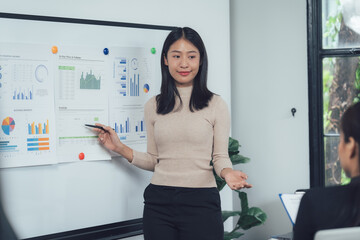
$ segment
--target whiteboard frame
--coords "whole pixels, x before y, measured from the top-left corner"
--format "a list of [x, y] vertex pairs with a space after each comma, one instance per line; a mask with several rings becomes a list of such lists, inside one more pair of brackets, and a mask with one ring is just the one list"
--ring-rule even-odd
[[[115, 239], [120, 239], [133, 236], [140, 235], [143, 233], [142, 228], [142, 218], [129, 220], [115, 223], [80, 229], [39, 236], [35, 237], [27, 238], [24, 240], [36, 240], [55, 239], [68, 240], [72, 239], [76, 240], [87, 239], [104, 239], [108, 240]], [[106, 26], [133, 28], [156, 30], [163, 30], [170, 31], [175, 29], [175, 26], [167, 26], [135, 23], [110, 21], [87, 19], [72, 18], [48, 16], [10, 13], [0, 12], [0, 18], [22, 20], [26, 20], [48, 22], [91, 25]]]

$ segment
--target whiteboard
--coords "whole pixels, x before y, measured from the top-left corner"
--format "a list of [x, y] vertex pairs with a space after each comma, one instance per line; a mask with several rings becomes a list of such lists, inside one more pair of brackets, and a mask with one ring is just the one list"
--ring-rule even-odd
[[[2, 197], [2, 202], [10, 222], [13, 226], [19, 238], [28, 238], [84, 228], [125, 221], [142, 217], [143, 201], [143, 191], [150, 180], [152, 173], [138, 169], [119, 157], [114, 157], [110, 161], [77, 161], [37, 166], [0, 169]], [[57, 18], [37, 17], [43, 21], [33, 20], [9, 19], [0, 14], [0, 26], [2, 30], [1, 42], [32, 44], [41, 44], [85, 48], [89, 47], [102, 49], [108, 46], [154, 48], [158, 51], [154, 65], [159, 83], [155, 88], [159, 88], [161, 80], [160, 67], [160, 55], [162, 45], [171, 28], [162, 26], [132, 25], [123, 26], [119, 23], [81, 20], [67, 19], [59, 19], [64, 22], [54, 22]], [[146, 151], [146, 143], [129, 145], [138, 151]]]

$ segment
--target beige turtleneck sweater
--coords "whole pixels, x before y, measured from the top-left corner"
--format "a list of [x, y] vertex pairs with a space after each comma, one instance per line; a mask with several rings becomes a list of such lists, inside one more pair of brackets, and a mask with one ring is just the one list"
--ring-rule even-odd
[[[151, 98], [145, 105], [144, 115], [147, 132], [147, 153], [139, 152], [134, 150], [132, 164], [140, 168], [154, 172], [151, 183], [156, 185], [160, 185], [182, 187], [216, 187], [216, 182], [212, 172], [213, 168], [219, 176], [222, 169], [233, 167], [228, 155], [228, 142], [230, 127], [230, 118], [227, 106], [223, 99], [219, 95], [214, 95], [210, 101], [209, 106], [199, 111], [190, 112], [189, 103], [192, 90], [192, 86], [178, 88], [183, 104], [179, 111], [178, 109], [179, 103], [178, 98], [173, 111], [165, 115], [156, 114], [156, 101], [155, 97]], [[209, 165], [212, 158], [213, 158], [214, 167]]]

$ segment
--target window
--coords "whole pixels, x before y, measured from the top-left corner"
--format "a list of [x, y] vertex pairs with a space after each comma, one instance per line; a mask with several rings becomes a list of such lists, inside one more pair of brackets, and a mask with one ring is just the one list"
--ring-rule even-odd
[[338, 159], [337, 148], [339, 141], [339, 129], [340, 119], [344, 111], [352, 104], [360, 100], [360, 0], [308, 0], [308, 28], [309, 92], [309, 115], [310, 137], [310, 177], [311, 187], [343, 184], [349, 182], [342, 170]]

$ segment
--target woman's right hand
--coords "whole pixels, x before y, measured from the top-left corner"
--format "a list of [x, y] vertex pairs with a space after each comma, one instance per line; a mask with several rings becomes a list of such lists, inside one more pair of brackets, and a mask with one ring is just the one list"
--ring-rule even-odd
[[106, 148], [112, 151], [117, 152], [118, 152], [117, 149], [120, 149], [122, 145], [123, 145], [115, 131], [110, 127], [97, 123], [95, 125], [103, 127], [106, 131], [102, 130], [103, 129], [94, 128], [94, 132], [95, 130], [98, 134], [98, 141]]
[[95, 125], [103, 127], [105, 130], [94, 128], [94, 129], [98, 134], [98, 141], [106, 148], [110, 150], [119, 154], [125, 158], [131, 163], [133, 159], [133, 150], [121, 142], [117, 134], [111, 127], [96, 123]]

